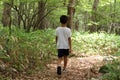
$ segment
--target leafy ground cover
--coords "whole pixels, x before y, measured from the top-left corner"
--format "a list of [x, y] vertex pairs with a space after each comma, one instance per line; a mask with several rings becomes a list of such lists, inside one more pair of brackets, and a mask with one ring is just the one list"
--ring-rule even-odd
[[120, 36], [118, 36], [114, 34], [108, 34], [103, 32], [99, 33], [94, 33], [90, 34], [86, 32], [76, 32], [74, 33], [73, 34], [73, 47], [76, 52], [76, 53], [80, 54], [78, 53], [93, 54], [99, 54], [103, 55], [108, 54], [113, 54], [119, 52], [120, 44]]

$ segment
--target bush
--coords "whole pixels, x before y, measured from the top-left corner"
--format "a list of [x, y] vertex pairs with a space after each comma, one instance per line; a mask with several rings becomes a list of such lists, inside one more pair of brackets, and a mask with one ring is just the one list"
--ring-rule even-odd
[[107, 72], [109, 73], [107, 73], [102, 76], [102, 80], [120, 80], [120, 61], [118, 60], [114, 60], [113, 62], [106, 65], [105, 65], [107, 68]]
[[[0, 59], [7, 65], [4, 70], [4, 73], [7, 73], [9, 77], [10, 76], [16, 76], [15, 72], [16, 73], [20, 74], [23, 73], [27, 74], [32, 73], [37, 70], [41, 70], [39, 69], [43, 66], [43, 62], [48, 61], [51, 56], [51, 55], [55, 55], [56, 51], [54, 41], [54, 30], [49, 29], [45, 30], [41, 30], [28, 33], [25, 33], [24, 30], [21, 30], [13, 27], [12, 29], [12, 33], [10, 36], [9, 33], [8, 28], [1, 28], [0, 35]], [[13, 74], [10, 73], [13, 72]], [[9, 52], [9, 56], [8, 54]]]

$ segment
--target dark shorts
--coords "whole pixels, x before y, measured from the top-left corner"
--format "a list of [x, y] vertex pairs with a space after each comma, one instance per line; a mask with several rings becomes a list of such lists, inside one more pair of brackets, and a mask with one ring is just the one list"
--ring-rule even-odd
[[68, 56], [69, 54], [69, 49], [58, 49], [58, 57]]

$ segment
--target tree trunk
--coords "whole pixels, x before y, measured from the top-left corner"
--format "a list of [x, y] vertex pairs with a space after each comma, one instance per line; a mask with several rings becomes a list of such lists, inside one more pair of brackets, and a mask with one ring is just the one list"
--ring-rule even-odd
[[84, 26], [83, 24], [84, 28], [84, 31], [88, 31], [88, 26], [87, 25], [89, 18], [89, 17], [87, 10], [84, 14]]
[[75, 26], [75, 30], [79, 31], [79, 19], [76, 19]]
[[4, 27], [9, 26], [11, 26], [11, 17], [10, 19], [11, 15], [11, 8], [10, 3], [4, 2], [4, 5], [2, 17], [2, 23]]
[[20, 29], [22, 19], [20, 15], [21, 15], [22, 7], [23, 5], [24, 7], [24, 3], [20, 2], [20, 5], [18, 6], [19, 10], [17, 18], [18, 23], [17, 21], [17, 24]]
[[92, 12], [91, 21], [93, 22], [92, 25], [93, 26], [89, 26], [90, 30], [90, 32], [95, 32], [97, 29], [96, 24], [93, 24], [97, 22], [97, 17], [96, 19], [97, 14], [96, 16], [97, 9], [98, 3], [99, 5], [99, 0], [94, 0], [93, 7], [92, 8]]
[[[7, 36], [11, 36], [12, 31], [11, 30], [11, 9], [13, 4], [13, 0], [10, 1], [12, 2], [7, 3], [9, 2], [4, 2], [4, 5], [2, 17], [2, 22], [4, 27], [9, 27], [9, 35]], [[11, 50], [10, 46], [9, 48], [8, 46], [10, 39], [8, 38], [7, 37], [6, 42], [5, 49], [7, 54], [10, 55]]]
[[73, 22], [73, 18], [75, 11], [75, 0], [69, 0], [68, 9], [68, 14], [67, 12], [69, 20], [68, 21], [68, 27], [70, 28], [74, 28]]
[[45, 29], [45, 18], [44, 17], [46, 13], [46, 2], [42, 0], [38, 2], [38, 13], [37, 24], [36, 25], [38, 29]]

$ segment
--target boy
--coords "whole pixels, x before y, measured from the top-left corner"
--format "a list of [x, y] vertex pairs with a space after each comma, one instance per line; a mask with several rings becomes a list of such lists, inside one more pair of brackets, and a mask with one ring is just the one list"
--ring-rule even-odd
[[66, 69], [67, 63], [67, 57], [71, 51], [71, 30], [68, 28], [67, 27], [68, 17], [66, 15], [62, 15], [60, 18], [61, 27], [58, 27], [56, 30], [56, 41], [58, 52], [58, 57], [57, 70], [57, 74], [60, 75], [61, 75], [61, 68], [62, 56], [64, 60], [64, 64], [63, 71], [67, 70]]

